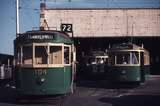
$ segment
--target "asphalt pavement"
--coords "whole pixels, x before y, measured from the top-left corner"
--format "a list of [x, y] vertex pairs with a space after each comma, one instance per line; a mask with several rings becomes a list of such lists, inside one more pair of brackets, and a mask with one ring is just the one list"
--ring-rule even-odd
[[105, 83], [105, 81], [86, 81], [78, 82], [77, 87], [77, 88], [74, 93], [69, 95], [64, 96], [53, 96], [45, 98], [45, 99], [41, 97], [36, 98], [32, 97], [23, 99], [19, 98], [16, 93], [14, 87], [10, 86], [6, 84], [0, 86], [0, 106], [50, 106], [160, 106], [160, 75], [155, 75], [157, 76], [150, 76], [148, 80], [145, 83], [138, 86], [136, 85], [128, 86], [113, 86], [109, 84]]

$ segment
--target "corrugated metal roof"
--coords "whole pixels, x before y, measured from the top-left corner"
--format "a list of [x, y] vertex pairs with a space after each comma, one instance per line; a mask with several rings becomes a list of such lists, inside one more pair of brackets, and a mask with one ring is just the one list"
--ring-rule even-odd
[[55, 2], [49, 2], [49, 0], [46, 4], [47, 9], [62, 8], [160, 8], [160, 0], [100, 0], [102, 1], [98, 0], [81, 0], [75, 1], [77, 0], [71, 0], [71, 2], [63, 1], [58, 1], [58, 0]]

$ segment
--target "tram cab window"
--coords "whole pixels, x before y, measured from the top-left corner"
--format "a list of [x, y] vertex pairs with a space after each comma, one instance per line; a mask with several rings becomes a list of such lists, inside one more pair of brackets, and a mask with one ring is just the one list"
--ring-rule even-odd
[[47, 52], [47, 48], [46, 50], [47, 46], [35, 46], [35, 60], [36, 64], [47, 64], [47, 59], [48, 57]]
[[62, 46], [50, 46], [49, 60], [49, 63], [52, 64], [62, 64]]
[[130, 62], [130, 54], [128, 53], [118, 53], [116, 56], [116, 61], [117, 59], [116, 64], [129, 64]]
[[22, 63], [26, 65], [28, 64], [32, 64], [32, 46], [23, 46], [23, 50], [22, 55], [23, 53]]
[[139, 64], [139, 53], [137, 52], [126, 52], [122, 53], [124, 52], [119, 52], [118, 54], [117, 52], [115, 56], [116, 64], [125, 64], [123, 65], [128, 64]]
[[104, 64], [105, 60], [104, 58], [97, 58], [98, 65], [99, 64]]
[[70, 54], [69, 56], [70, 52], [69, 47], [65, 47], [64, 45], [64, 64], [70, 64]]

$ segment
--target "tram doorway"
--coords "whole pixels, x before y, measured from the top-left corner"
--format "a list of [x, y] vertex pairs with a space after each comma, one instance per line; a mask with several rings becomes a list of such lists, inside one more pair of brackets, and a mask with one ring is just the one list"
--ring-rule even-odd
[[83, 63], [82, 59], [81, 59], [84, 54], [88, 54], [90, 51], [95, 50], [107, 51], [109, 47], [116, 43], [122, 43], [131, 42], [136, 44], [140, 46], [142, 46], [149, 51], [150, 55], [150, 73], [153, 74], [160, 74], [160, 37], [136, 37], [132, 38], [126, 37], [110, 37], [106, 38], [77, 38], [74, 40], [78, 43], [76, 44], [77, 50], [77, 60], [79, 64]]

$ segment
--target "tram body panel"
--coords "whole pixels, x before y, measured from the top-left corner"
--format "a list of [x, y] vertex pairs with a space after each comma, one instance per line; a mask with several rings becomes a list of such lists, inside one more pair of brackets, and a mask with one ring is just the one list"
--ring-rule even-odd
[[145, 66], [141, 66], [141, 82], [146, 82], [144, 81], [148, 80], [150, 73], [150, 65], [143, 65]]
[[114, 82], [114, 81], [123, 82], [139, 81], [141, 80], [140, 70], [142, 69], [138, 66], [120, 66], [122, 67], [116, 66], [112, 66], [114, 67], [109, 67], [108, 74], [108, 78], [109, 76], [110, 80]]
[[[16, 71], [16, 80], [18, 80], [18, 82], [16, 84], [17, 88], [18, 86], [18, 91], [20, 94], [31, 95], [44, 95], [59, 94], [63, 94], [67, 92], [70, 92], [71, 76], [71, 67], [63, 67], [61, 68], [37, 69], [30, 68], [32, 69], [25, 68], [21, 68], [17, 70]], [[39, 71], [42, 70], [41, 72]], [[37, 72], [38, 70], [39, 72]], [[39, 75], [37, 74], [39, 73]]]

